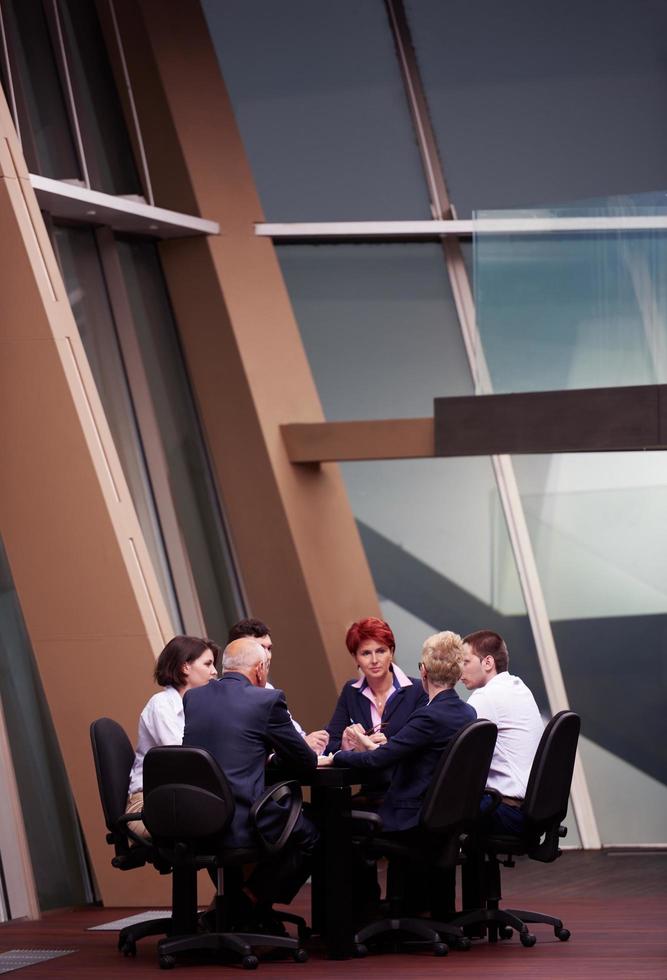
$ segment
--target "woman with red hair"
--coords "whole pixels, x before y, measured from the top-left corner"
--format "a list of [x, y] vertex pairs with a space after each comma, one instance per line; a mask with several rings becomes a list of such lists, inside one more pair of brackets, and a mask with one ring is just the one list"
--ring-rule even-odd
[[356, 742], [359, 731], [380, 743], [389, 739], [400, 730], [414, 710], [428, 701], [420, 680], [409, 677], [394, 663], [395, 641], [394, 634], [387, 623], [375, 617], [368, 617], [352, 624], [348, 630], [345, 641], [348, 650], [355, 661], [360, 677], [346, 683], [341, 692], [333, 716], [326, 727], [330, 737], [326, 752], [334, 752], [341, 748], [346, 749], [363, 748]]

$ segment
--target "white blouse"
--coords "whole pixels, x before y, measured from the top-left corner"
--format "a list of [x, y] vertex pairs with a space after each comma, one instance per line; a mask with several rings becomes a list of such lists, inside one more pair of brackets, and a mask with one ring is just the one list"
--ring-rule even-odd
[[183, 699], [175, 688], [169, 686], [157, 693], [148, 701], [141, 714], [138, 729], [138, 740], [135, 758], [130, 774], [129, 793], [141, 792], [143, 788], [143, 766], [144, 756], [150, 748], [162, 745], [182, 745], [184, 730], [184, 718]]

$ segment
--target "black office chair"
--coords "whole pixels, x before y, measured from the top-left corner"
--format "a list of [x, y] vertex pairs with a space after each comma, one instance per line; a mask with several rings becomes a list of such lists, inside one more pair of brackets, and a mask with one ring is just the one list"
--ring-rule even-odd
[[559, 840], [568, 832], [560, 823], [566, 815], [580, 727], [580, 717], [572, 711], [561, 711], [552, 718], [545, 728], [532, 765], [522, 810], [525, 816], [525, 830], [520, 836], [482, 834], [474, 843], [475, 852], [470, 854], [471, 867], [476, 857], [483, 890], [483, 907], [463, 914], [455, 919], [454, 923], [464, 928], [480, 924], [488, 929], [489, 942], [496, 942], [499, 934], [502, 939], [510, 938], [516, 929], [523, 946], [530, 947], [536, 943], [536, 937], [528, 930], [528, 923], [544, 923], [553, 926], [555, 937], [566, 942], [571, 936], [559, 918], [540, 912], [498, 908], [501, 897], [501, 866], [514, 867], [514, 856], [526, 855], [535, 860], [550, 864], [560, 856]]
[[[125, 811], [127, 803], [130, 772], [135, 754], [131, 743], [123, 728], [110, 718], [103, 717], [96, 720], [90, 725], [90, 736], [101, 804], [108, 833], [105, 840], [115, 848], [112, 866], [124, 871], [154, 863], [161, 873], [169, 873], [169, 865], [156, 859], [155, 851], [151, 844], [132, 832], [127, 824], [140, 818], [139, 814], [126, 815]], [[159, 918], [125, 927], [119, 932], [118, 947], [125, 956], [136, 956], [136, 943], [145, 936], [165, 934], [169, 932], [171, 918]]]
[[[356, 955], [366, 956], [368, 941], [388, 940], [391, 948], [401, 948], [406, 937], [417, 937], [418, 941], [407, 939], [408, 947], [429, 945], [435, 955], [446, 955], [449, 947], [442, 937], [447, 937], [452, 945], [465, 949], [470, 945], [461, 928], [433, 918], [401, 915], [403, 898], [400, 868], [407, 866], [453, 873], [462, 856], [461, 847], [462, 839], [478, 820], [480, 803], [489, 769], [497, 734], [497, 727], [491, 721], [479, 720], [471, 723], [454, 736], [444, 752], [423, 803], [418, 833], [407, 843], [382, 835], [381, 829], [369, 838], [359, 837], [359, 846], [368, 854], [389, 856], [392, 861], [391, 892], [388, 896], [390, 916], [369, 923], [357, 932], [354, 939]], [[356, 819], [368, 823], [369, 817], [362, 812], [352, 812]], [[371, 818], [371, 826], [381, 824], [379, 817]]]
[[[306, 962], [308, 957], [300, 942], [306, 923], [299, 917], [277, 912], [275, 917], [299, 925], [300, 938], [256, 932], [240, 932], [230, 929], [239, 904], [243, 880], [243, 867], [277, 853], [285, 846], [300, 814], [302, 799], [299, 783], [284, 781], [271, 786], [253, 806], [251, 814], [256, 840], [255, 847], [241, 848], [224, 847], [223, 839], [234, 814], [234, 798], [223, 772], [209, 753], [202, 749], [187, 747], [155, 747], [147, 753], [144, 762], [144, 823], [150, 832], [159, 855], [173, 866], [172, 927], [170, 936], [158, 942], [159, 965], [163, 970], [175, 966], [175, 954], [197, 950], [228, 951], [240, 956], [244, 969], [254, 969], [259, 965], [254, 946], [290, 950], [296, 962]], [[197, 870], [202, 867], [217, 869], [216, 932], [197, 932]], [[279, 839], [272, 842], [263, 837], [258, 826], [258, 816], [270, 801], [281, 803], [287, 814]]]

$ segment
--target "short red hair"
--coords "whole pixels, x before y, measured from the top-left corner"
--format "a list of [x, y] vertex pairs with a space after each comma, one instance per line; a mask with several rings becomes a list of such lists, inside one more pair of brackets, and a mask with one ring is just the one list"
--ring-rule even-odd
[[347, 632], [345, 640], [348, 651], [354, 656], [362, 642], [369, 640], [374, 640], [385, 645], [394, 653], [395, 649], [395, 637], [389, 625], [384, 621], [375, 617], [367, 617], [351, 625]]

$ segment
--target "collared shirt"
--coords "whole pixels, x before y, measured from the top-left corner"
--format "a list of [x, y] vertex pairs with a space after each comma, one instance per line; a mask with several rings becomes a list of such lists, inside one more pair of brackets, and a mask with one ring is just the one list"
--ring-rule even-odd
[[[372, 725], [375, 730], [379, 731], [382, 723], [382, 716], [378, 711], [374, 700], [372, 691], [365, 677], [362, 677], [351, 686], [360, 689], [362, 694], [370, 701]], [[397, 690], [404, 687], [408, 687], [412, 685], [412, 681], [402, 670], [398, 665], [392, 664], [392, 688], [387, 697], [385, 704], [385, 708], [391, 698]]]
[[544, 724], [533, 696], [522, 680], [506, 671], [502, 671], [490, 679], [484, 687], [473, 690], [467, 703], [475, 708], [478, 717], [493, 721], [498, 727], [497, 740], [492, 759], [487, 786], [498, 791], [502, 796], [524, 799], [531, 766], [544, 728]]
[[139, 722], [137, 749], [130, 776], [129, 793], [141, 792], [143, 788], [143, 758], [150, 748], [162, 745], [178, 745], [182, 744], [185, 723], [182, 697], [174, 687], [166, 686], [163, 690], [157, 693], [148, 701], [141, 714]]
[[[301, 736], [305, 738], [307, 734], [300, 724], [296, 721], [289, 711], [288, 712], [290, 718], [295, 729]], [[274, 686], [268, 681], [265, 685], [266, 689], [275, 690]]]

